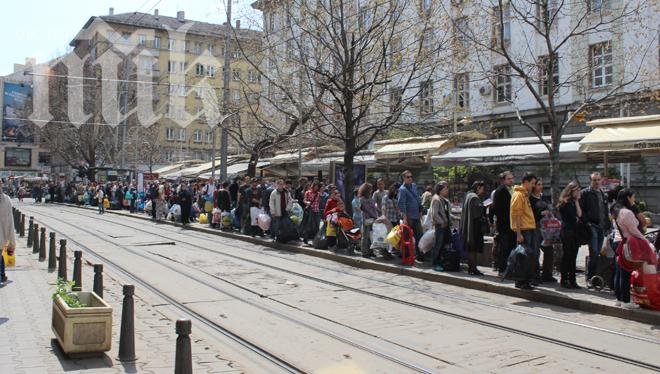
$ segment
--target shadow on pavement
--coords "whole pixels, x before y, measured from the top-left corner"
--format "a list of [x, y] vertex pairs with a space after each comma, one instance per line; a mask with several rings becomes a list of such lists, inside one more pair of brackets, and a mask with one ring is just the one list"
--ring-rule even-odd
[[[109, 368], [114, 366], [113, 361], [108, 355], [104, 353], [95, 357], [83, 358], [69, 358], [61, 349], [56, 339], [51, 339], [51, 347], [52, 351], [57, 357], [62, 367], [63, 371], [78, 371], [82, 369], [90, 369]], [[131, 373], [136, 371], [126, 371]]]

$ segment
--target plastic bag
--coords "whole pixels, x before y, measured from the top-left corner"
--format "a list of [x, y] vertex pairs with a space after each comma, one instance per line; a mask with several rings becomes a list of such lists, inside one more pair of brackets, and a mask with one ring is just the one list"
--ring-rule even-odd
[[204, 211], [207, 212], [212, 212], [213, 208], [213, 202], [211, 201], [205, 201], [204, 206]]
[[9, 250], [9, 246], [8, 243], [3, 247], [2, 252], [2, 256], [6, 267], [14, 267], [16, 263], [15, 249], [13, 249], [10, 254]]
[[431, 214], [427, 214], [422, 217], [422, 226], [423, 230], [431, 230], [433, 225], [432, 219], [432, 215]]
[[336, 237], [337, 235], [337, 231], [336, 227], [333, 223], [329, 222], [326, 225], [325, 233], [326, 237]]
[[[302, 222], [304, 211], [302, 207], [297, 203], [293, 203], [292, 207], [290, 210], [291, 216], [293, 216], [297, 217], [298, 223]], [[297, 222], [292, 219], [292, 220], [293, 221], [295, 225], [296, 223]]]
[[435, 240], [435, 230], [427, 230], [422, 236], [420, 239], [418, 247], [424, 253], [426, 253], [430, 251], [433, 247]]
[[272, 221], [270, 216], [264, 213], [260, 213], [257, 217], [257, 223], [260, 228], [264, 231], [270, 230], [269, 229]]
[[199, 218], [199, 220], [198, 218], [200, 224], [208, 224], [208, 217], [206, 213], [200, 213]]
[[371, 249], [383, 249], [387, 248], [388, 243], [386, 238], [388, 234], [387, 226], [385, 224], [377, 222], [373, 224], [371, 234], [372, 235], [371, 242]]
[[103, 208], [105, 209], [109, 209], [110, 207], [110, 201], [106, 198], [104, 198], [102, 204], [103, 204]]
[[221, 224], [223, 228], [230, 228], [232, 225], [232, 214], [228, 212], [222, 212], [221, 215]]
[[518, 245], [510, 254], [507, 260], [507, 265], [504, 278], [513, 280], [524, 281], [533, 279], [535, 275], [535, 270], [537, 266], [537, 260], [533, 250], [522, 245]]
[[327, 224], [322, 222], [320, 227], [315, 236], [312, 243], [314, 248], [317, 249], [328, 249], [328, 243], [326, 235], [326, 230], [325, 225]]
[[251, 227], [252, 226], [257, 226], [257, 219], [259, 215], [265, 213], [263, 210], [257, 207], [251, 207], [250, 210]]
[[152, 200], [150, 200], [145, 203], [143, 209], [145, 212], [151, 212], [153, 203], [152, 204]]
[[398, 248], [399, 243], [401, 238], [401, 234], [399, 226], [398, 225], [394, 227], [393, 227], [391, 231], [389, 233], [386, 238], [389, 243], [395, 248]]
[[215, 224], [220, 224], [222, 220], [222, 213], [220, 209], [218, 208], [214, 208], [212, 211], [212, 223]]
[[562, 224], [560, 220], [550, 214], [546, 214], [540, 221], [540, 229], [543, 240], [541, 245], [545, 246], [549, 246], [560, 243], [561, 241], [560, 237]]

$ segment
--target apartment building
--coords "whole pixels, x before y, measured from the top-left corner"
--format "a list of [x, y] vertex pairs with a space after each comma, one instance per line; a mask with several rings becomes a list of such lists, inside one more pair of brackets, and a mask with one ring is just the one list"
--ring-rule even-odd
[[[95, 72], [103, 82], [115, 83], [119, 79], [118, 94], [110, 89], [102, 88], [104, 106], [110, 96], [112, 104], [118, 108], [113, 115], [103, 115], [105, 123], [120, 127], [119, 142], [124, 142], [125, 158], [136, 162], [126, 161], [125, 165], [140, 163], [140, 156], [147, 149], [156, 148], [158, 165], [193, 159], [208, 160], [212, 158], [213, 129], [220, 113], [239, 112], [224, 125], [254, 128], [254, 120], [246, 105], [260, 90], [260, 75], [243, 57], [243, 52], [252, 55], [258, 53], [261, 37], [259, 32], [242, 28], [238, 19], [233, 29], [224, 24], [213, 24], [186, 19], [182, 10], [174, 17], [162, 15], [156, 10], [152, 14], [136, 13], [115, 14], [111, 7], [108, 15], [90, 18], [71, 43], [77, 56], [82, 59], [87, 56], [89, 60], [102, 68]], [[229, 32], [230, 38], [229, 92], [226, 106], [223, 94], [223, 79], [225, 56], [225, 38]], [[121, 115], [116, 113], [130, 113], [125, 126]], [[230, 151], [238, 152], [238, 147], [229, 140]], [[220, 143], [220, 130], [215, 130], [216, 145]], [[128, 81], [128, 89], [123, 88], [123, 81]], [[122, 94], [125, 90], [129, 92], [125, 99]]]

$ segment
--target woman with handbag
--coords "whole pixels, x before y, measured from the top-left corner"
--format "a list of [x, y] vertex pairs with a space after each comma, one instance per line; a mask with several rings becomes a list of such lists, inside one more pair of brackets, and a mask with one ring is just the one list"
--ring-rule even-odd
[[581, 190], [579, 184], [575, 181], [571, 181], [564, 189], [560, 195], [558, 206], [562, 222], [561, 237], [563, 253], [560, 267], [561, 275], [560, 285], [564, 288], [575, 289], [581, 288], [576, 281], [576, 260], [579, 247], [577, 235], [577, 225], [582, 216], [582, 211], [579, 202], [581, 194]]

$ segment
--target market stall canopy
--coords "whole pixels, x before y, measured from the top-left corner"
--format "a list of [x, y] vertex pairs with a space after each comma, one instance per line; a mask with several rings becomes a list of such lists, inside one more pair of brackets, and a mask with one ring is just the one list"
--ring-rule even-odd
[[[168, 179], [172, 180], [180, 178], [197, 178], [201, 174], [211, 170], [213, 166], [211, 162], [206, 162], [204, 163], [198, 164], [185, 168], [161, 175], [162, 178]], [[228, 157], [228, 163], [231, 164], [236, 161], [234, 157]], [[216, 158], [215, 165], [217, 168], [221, 162], [221, 158]]]
[[594, 128], [580, 143], [580, 152], [599, 152], [603, 153], [614, 152], [645, 151], [650, 151], [654, 153], [660, 152], [660, 115], [643, 116], [602, 119], [587, 122], [587, 125]]
[[376, 150], [375, 153], [375, 159], [379, 160], [384, 159], [399, 159], [411, 157], [417, 157], [428, 158], [438, 154], [454, 146], [458, 139], [485, 139], [484, 135], [476, 131], [469, 131], [453, 134], [446, 134], [423, 137], [415, 137], [393, 140], [380, 141], [375, 143]]
[[[465, 143], [440, 155], [432, 157], [432, 165], [448, 165], [467, 164], [484, 166], [516, 163], [521, 164], [547, 163], [549, 158], [547, 148], [539, 142], [537, 137], [497, 139]], [[578, 151], [579, 145], [578, 141], [583, 138], [586, 134], [573, 134], [562, 137], [567, 142], [562, 142], [559, 149], [561, 162], [586, 162], [586, 157]]]
[[[306, 172], [328, 171], [330, 167], [331, 162], [343, 163], [344, 159], [344, 152], [334, 152], [303, 162], [303, 171]], [[368, 169], [376, 165], [375, 155], [371, 152], [361, 152], [353, 158], [356, 164], [365, 164]]]
[[[240, 174], [244, 173], [248, 170], [249, 162], [241, 162], [227, 166], [227, 176], [229, 180]], [[256, 167], [257, 169], [265, 167], [271, 163], [263, 161], [258, 162]], [[199, 177], [201, 179], [209, 179], [211, 176], [211, 172], [205, 172], [207, 173], [200, 174]], [[218, 167], [215, 174], [217, 177], [220, 173], [220, 169]]]
[[185, 166], [190, 163], [185, 162], [182, 162], [178, 163], [169, 165], [153, 170], [153, 173], [158, 175], [170, 173], [181, 169], [185, 167]]

